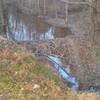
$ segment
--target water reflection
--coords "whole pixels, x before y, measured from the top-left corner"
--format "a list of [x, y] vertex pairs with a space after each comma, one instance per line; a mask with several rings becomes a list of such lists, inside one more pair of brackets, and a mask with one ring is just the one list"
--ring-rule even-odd
[[20, 14], [16, 16], [12, 14], [9, 14], [8, 19], [9, 19], [8, 23], [8, 27], [7, 38], [9, 39], [13, 39], [19, 41], [25, 41], [40, 40], [48, 40], [61, 37], [65, 37], [66, 36], [68, 31], [67, 28], [60, 28], [54, 27], [50, 25], [49, 25], [45, 22], [43, 18], [40, 18], [32, 16], [26, 16], [20, 15]]

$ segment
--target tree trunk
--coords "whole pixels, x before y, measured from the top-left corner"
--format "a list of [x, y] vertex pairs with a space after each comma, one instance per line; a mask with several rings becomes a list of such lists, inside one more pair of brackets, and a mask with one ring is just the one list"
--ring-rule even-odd
[[95, 43], [95, 39], [96, 27], [96, 18], [97, 8], [96, 10], [97, 6], [97, 0], [93, 1], [95, 2], [92, 2], [92, 7], [90, 7], [91, 19], [91, 23], [90, 27], [91, 25], [90, 36], [90, 40], [93, 45]]
[[3, 31], [4, 21], [3, 8], [3, 4], [2, 0], [0, 0], [0, 23], [1, 31], [0, 29], [1, 33]]

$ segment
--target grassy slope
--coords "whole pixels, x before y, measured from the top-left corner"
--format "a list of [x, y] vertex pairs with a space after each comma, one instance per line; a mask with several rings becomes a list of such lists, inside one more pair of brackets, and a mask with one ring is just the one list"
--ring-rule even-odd
[[59, 79], [60, 79], [58, 75], [54, 73], [52, 69], [45, 65], [37, 63], [37, 62], [31, 55], [31, 54], [24, 49], [19, 46], [17, 46], [11, 42], [3, 41], [0, 40], [0, 100], [6, 99], [9, 100], [96, 100], [94, 99], [99, 100], [99, 96], [95, 94], [84, 94], [86, 93], [79, 94], [81, 93], [74, 94], [68, 90], [68, 88], [63, 86], [62, 84], [59, 84]]

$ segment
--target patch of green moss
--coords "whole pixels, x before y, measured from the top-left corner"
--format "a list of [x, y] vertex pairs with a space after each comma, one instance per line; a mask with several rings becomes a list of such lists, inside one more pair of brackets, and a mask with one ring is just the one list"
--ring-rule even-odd
[[1, 61], [0, 62], [0, 68], [9, 66], [11, 62], [10, 60], [5, 59]]
[[42, 96], [40, 100], [51, 100], [49, 98], [51, 97], [47, 96]]
[[26, 63], [32, 63], [34, 59], [33, 58], [31, 55], [29, 56], [28, 56], [24, 58], [23, 57], [23, 62]]
[[24, 63], [20, 61], [18, 62], [14, 61], [16, 62], [12, 61], [11, 62], [9, 65], [12, 69], [13, 70], [19, 71], [21, 67], [21, 65], [22, 67]]
[[57, 83], [58, 83], [57, 77], [51, 69], [52, 68], [50, 68], [43, 65], [39, 65], [39, 64], [35, 66], [33, 70], [33, 74], [35, 75], [42, 76], [46, 79], [53, 80]]
[[97, 24], [96, 29], [99, 30], [100, 30], [100, 24]]
[[0, 45], [0, 50], [4, 48], [5, 46], [3, 42], [1, 40]]
[[96, 52], [96, 56], [99, 61], [100, 59], [100, 48], [96, 48], [95, 50]]
[[20, 87], [17, 83], [14, 83], [10, 77], [6, 76], [0, 76], [0, 87], [4, 89], [5, 90], [7, 90], [13, 92], [17, 91], [21, 88]]
[[13, 48], [13, 52], [20, 52], [22, 50], [21, 47], [22, 46], [15, 46], [15, 48]]

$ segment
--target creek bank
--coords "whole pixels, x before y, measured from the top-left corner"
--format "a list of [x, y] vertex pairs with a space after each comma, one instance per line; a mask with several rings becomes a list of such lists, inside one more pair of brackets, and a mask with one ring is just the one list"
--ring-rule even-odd
[[[57, 55], [61, 60], [63, 64], [62, 66], [65, 68], [68, 66], [66, 65], [72, 65], [74, 66], [70, 68], [72, 74], [80, 81], [83, 88], [86, 87], [93, 85], [98, 86], [100, 86], [100, 76], [99, 78], [100, 69], [98, 65], [97, 66], [97, 61], [94, 49], [89, 41], [89, 40], [84, 37], [78, 37], [73, 35], [73, 36], [70, 35], [65, 38], [52, 40], [48, 41], [38, 41], [30, 42], [18, 43], [20, 44], [24, 44], [27, 48], [29, 50], [33, 53], [38, 53], [50, 55], [52, 56], [53, 55]], [[42, 59], [44, 58], [39, 58], [40, 60], [42, 60], [40, 61], [45, 63], [47, 61]]]

